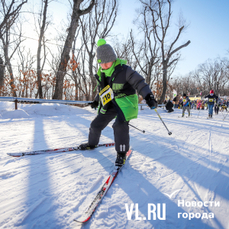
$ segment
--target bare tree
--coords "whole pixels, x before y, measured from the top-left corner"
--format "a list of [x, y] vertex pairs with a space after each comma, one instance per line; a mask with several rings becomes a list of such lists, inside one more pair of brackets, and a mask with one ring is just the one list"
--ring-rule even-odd
[[219, 92], [224, 90], [225, 87], [228, 82], [228, 71], [225, 64], [225, 60], [217, 60], [213, 61], [209, 60], [204, 63], [198, 66], [198, 73], [197, 77], [202, 83], [205, 82], [207, 87], [206, 88], [204, 92], [206, 95], [212, 89], [218, 94]]
[[1, 56], [0, 57], [0, 96], [2, 94], [2, 90], [4, 86], [4, 75], [5, 69], [3, 60]]
[[20, 45], [17, 52], [18, 54], [18, 73], [19, 71], [18, 78], [19, 78], [18, 81], [19, 81], [17, 87], [18, 93], [18, 97], [32, 97], [32, 91], [34, 97], [34, 91], [36, 83], [36, 79], [32, 79], [32, 78], [28, 76], [31, 74], [27, 74], [33, 71], [33, 66], [36, 60], [35, 56], [32, 55], [30, 50], [26, 50], [25, 46]]
[[92, 96], [88, 95], [92, 99], [96, 96], [96, 92], [94, 89], [97, 84], [94, 74], [97, 68], [97, 62], [95, 62], [95, 53], [97, 40], [100, 38], [105, 38], [109, 35], [114, 24], [117, 16], [118, 6], [117, 0], [105, 0], [103, 1], [98, 1], [98, 2], [90, 13], [86, 15], [80, 19], [81, 33], [83, 48], [81, 51], [86, 52], [86, 61], [80, 62], [81, 64], [84, 63], [84, 68], [82, 68], [80, 64], [78, 70], [81, 68], [81, 72], [84, 69], [83, 75], [89, 77], [91, 88], [88, 92], [92, 92]]
[[[79, 33], [81, 29], [79, 27], [77, 32], [75, 38], [72, 51], [72, 61], [74, 65], [75, 63], [75, 67], [71, 68], [71, 74], [69, 74], [69, 75], [74, 82], [75, 84], [75, 100], [82, 100], [84, 96], [87, 100], [91, 99], [89, 98], [90, 92], [89, 93], [90, 85], [89, 86], [87, 85], [91, 83], [89, 82], [88, 84], [88, 79], [85, 68], [89, 65], [87, 65], [85, 64], [86, 60], [86, 53], [85, 49], [83, 52], [84, 43], [83, 45], [82, 43], [80, 47], [76, 49], [76, 42], [78, 38]], [[80, 65], [79, 63], [80, 61]]]
[[61, 57], [57, 73], [56, 74], [56, 85], [54, 94], [53, 99], [62, 99], [63, 91], [63, 82], [66, 71], [67, 65], [70, 58], [69, 54], [73, 43], [77, 27], [78, 27], [79, 20], [80, 16], [81, 16], [90, 12], [95, 4], [95, 0], [91, 0], [89, 5], [86, 9], [82, 10], [80, 9], [81, 3], [82, 5], [83, 0], [73, 0], [73, 5], [70, 25], [68, 29], [68, 33], [65, 42], [63, 50], [61, 54]]
[[127, 39], [120, 38], [122, 39], [118, 39], [118, 37], [115, 37], [114, 47], [113, 47], [115, 52], [119, 58], [121, 58], [127, 60], [127, 63], [132, 66], [133, 69], [135, 69], [139, 66], [138, 65], [136, 58], [133, 56], [132, 49], [132, 43], [130, 37], [125, 38]]
[[0, 26], [0, 38], [5, 33], [6, 29], [12, 26], [18, 17], [22, 7], [26, 2], [27, 4], [27, 0], [23, 0], [19, 1], [11, 0], [11, 2], [6, 0], [1, 0]]
[[[45, 48], [45, 42], [44, 38], [45, 30], [47, 29], [48, 23], [46, 22], [47, 20], [47, 12], [49, 1], [50, 0], [45, 0], [43, 1], [42, 2], [42, 7], [40, 15], [40, 18], [38, 19], [39, 23], [39, 36], [37, 54], [37, 76], [38, 88], [38, 92], [39, 98], [43, 98], [42, 89], [42, 83], [41, 85], [42, 79], [42, 73], [46, 57]], [[41, 63], [41, 59], [42, 45], [44, 49], [44, 55], [43, 64]]]
[[155, 35], [160, 45], [161, 53], [162, 64], [163, 78], [163, 89], [162, 94], [159, 100], [159, 103], [162, 103], [164, 101], [167, 88], [168, 78], [168, 69], [172, 67], [179, 59], [180, 54], [175, 57], [174, 56], [183, 48], [189, 45], [190, 41], [186, 42], [186, 43], [175, 48], [175, 45], [179, 39], [181, 34], [185, 27], [184, 24], [180, 26], [177, 34], [175, 37], [173, 43], [172, 41], [170, 45], [167, 45], [166, 38], [167, 38], [168, 30], [170, 27], [171, 18], [172, 12], [172, 0], [140, 0], [141, 3], [150, 11], [152, 19], [153, 26], [152, 27], [153, 32]]
[[10, 85], [13, 96], [15, 97], [17, 96], [16, 92], [16, 88], [13, 70], [11, 62], [11, 60], [18, 48], [23, 41], [21, 31], [21, 26], [17, 32], [14, 32], [14, 34], [18, 34], [16, 36], [12, 36], [11, 32], [12, 28], [11, 29], [12, 25], [10, 23], [8, 28], [6, 25], [4, 37], [3, 35], [0, 37], [3, 45], [3, 49], [5, 62], [5, 65], [10, 76]]
[[[131, 45], [131, 49], [134, 56], [140, 69], [140, 72], [143, 76], [148, 84], [150, 85], [151, 89], [156, 78], [155, 70], [157, 69], [156, 66], [159, 62], [159, 56], [158, 51], [157, 42], [155, 34], [151, 28], [150, 29], [151, 26], [149, 18], [149, 12], [147, 11], [147, 7], [143, 7], [145, 8], [141, 11], [142, 20], [138, 25], [138, 31], [143, 37], [140, 42], [136, 42], [134, 38], [133, 32], [131, 29], [130, 35]], [[138, 48], [135, 47], [138, 45]]]
[[[14, 80], [13, 71], [12, 66], [10, 61], [13, 55], [21, 42], [21, 37], [18, 38], [14, 49], [11, 54], [9, 54], [10, 36], [10, 30], [13, 25], [18, 17], [22, 7], [26, 2], [27, 4], [27, 0], [22, 0], [18, 2], [18, 1], [13, 0], [10, 2], [5, 0], [1, 0], [0, 22], [0, 40], [2, 41], [4, 56], [5, 61], [5, 65], [1, 65], [2, 68], [6, 66], [10, 75], [11, 81], [10, 80], [10, 85], [12, 90], [13, 96], [16, 96]], [[3, 73], [5, 69], [4, 70], [2, 69]]]
[[221, 59], [218, 58], [214, 60], [208, 60], [204, 63], [200, 64], [197, 69], [191, 72], [187, 75], [182, 77], [178, 77], [174, 78], [171, 82], [171, 84], [176, 91], [182, 94], [183, 93], [188, 93], [188, 92], [192, 95], [196, 95], [196, 96], [209, 94], [209, 92], [212, 88], [214, 90], [216, 94], [225, 95], [229, 95], [228, 89], [229, 87], [229, 60], [225, 58]]

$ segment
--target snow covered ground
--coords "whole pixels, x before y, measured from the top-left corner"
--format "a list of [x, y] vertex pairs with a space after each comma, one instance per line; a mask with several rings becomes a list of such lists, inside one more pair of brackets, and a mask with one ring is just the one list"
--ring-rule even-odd
[[[54, 104], [19, 104], [19, 109], [15, 112], [13, 102], [0, 102], [0, 228], [20, 229], [35, 228], [61, 228], [134, 228], [138, 229], [149, 228], [163, 229], [188, 228], [229, 228], [229, 114], [223, 122], [226, 113], [220, 113], [212, 119], [207, 119], [207, 110], [201, 111], [192, 110], [191, 118], [180, 118], [181, 110], [177, 109], [172, 113], [166, 113], [162, 108], [157, 109], [169, 129], [173, 134], [169, 136], [161, 121], [155, 112], [147, 108], [139, 111], [139, 118], [131, 121], [132, 125], [146, 131], [144, 134], [130, 126], [131, 144], [134, 151], [97, 209], [89, 222], [82, 226], [72, 219], [79, 217], [83, 211], [89, 204], [112, 169], [116, 156], [115, 147], [103, 147], [90, 151], [77, 151], [73, 152], [28, 156], [17, 158], [7, 156], [8, 152], [20, 152], [51, 148], [74, 146], [87, 141], [88, 130], [90, 123], [96, 115], [96, 111], [89, 108], [80, 108], [71, 106]], [[112, 122], [103, 132], [100, 143], [113, 142]]]

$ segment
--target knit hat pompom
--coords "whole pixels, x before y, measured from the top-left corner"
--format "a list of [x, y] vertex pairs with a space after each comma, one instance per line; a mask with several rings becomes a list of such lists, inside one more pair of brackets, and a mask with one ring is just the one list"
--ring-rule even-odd
[[99, 64], [111, 62], [115, 61], [117, 58], [115, 53], [112, 47], [108, 44], [106, 42], [104, 39], [99, 39], [97, 43], [98, 48], [97, 49], [97, 61]]
[[104, 39], [99, 39], [97, 43], [97, 45], [98, 47], [103, 45], [107, 43], [106, 42]]

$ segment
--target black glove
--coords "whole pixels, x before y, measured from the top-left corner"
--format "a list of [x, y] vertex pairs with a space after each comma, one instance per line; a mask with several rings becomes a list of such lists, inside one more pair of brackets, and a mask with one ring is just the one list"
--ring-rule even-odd
[[97, 108], [99, 103], [97, 102], [99, 101], [94, 100], [96, 101], [94, 101], [90, 103], [88, 103], [91, 107], [92, 108], [96, 109]]
[[153, 94], [151, 93], [149, 93], [145, 98], [147, 104], [151, 109], [155, 109], [157, 106], [157, 101], [155, 99]]

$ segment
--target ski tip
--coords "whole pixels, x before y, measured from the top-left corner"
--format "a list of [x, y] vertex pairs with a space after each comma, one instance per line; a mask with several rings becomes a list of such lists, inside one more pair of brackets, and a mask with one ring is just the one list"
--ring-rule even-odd
[[132, 153], [133, 149], [131, 147], [131, 150], [130, 148], [126, 154], [127, 157]]
[[91, 217], [92, 216], [89, 216], [85, 217], [81, 217], [77, 219], [74, 219], [74, 221], [80, 223], [84, 223], [88, 221]]
[[7, 153], [8, 156], [17, 157], [25, 156], [21, 153]]

